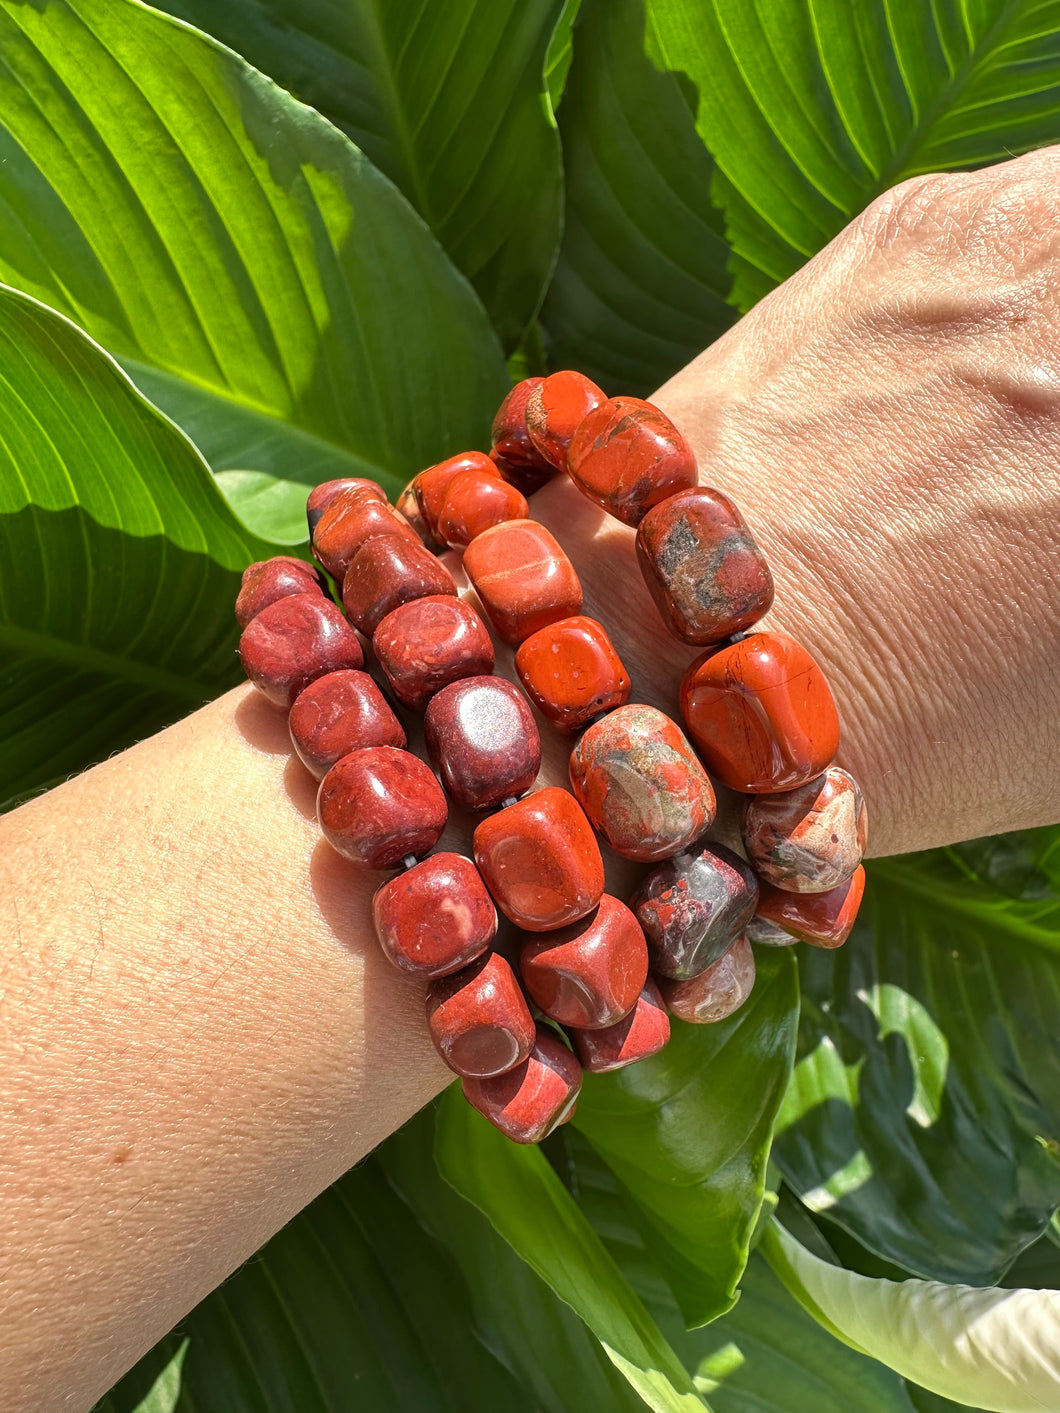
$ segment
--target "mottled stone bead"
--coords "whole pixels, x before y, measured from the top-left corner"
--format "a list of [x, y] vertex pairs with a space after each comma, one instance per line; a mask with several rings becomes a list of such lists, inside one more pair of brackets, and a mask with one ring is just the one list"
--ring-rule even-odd
[[426, 547], [433, 553], [439, 553], [444, 547], [432, 534], [421, 511], [414, 483], [409, 483], [395, 502], [395, 507], [404, 517]]
[[239, 643], [240, 658], [247, 677], [273, 704], [287, 709], [311, 682], [327, 673], [343, 669], [360, 669], [363, 665], [363, 651], [356, 635], [337, 606], [317, 592], [282, 597], [256, 614], [243, 631]]
[[492, 425], [492, 453], [511, 465], [539, 468], [546, 477], [557, 475], [557, 470], [533, 443], [526, 426], [526, 407], [531, 394], [543, 384], [544, 378], [535, 376], [522, 380], [514, 385], [499, 408]]
[[578, 1060], [557, 1037], [544, 1027], [538, 1026], [534, 1046], [526, 1060], [502, 1075], [486, 1078], [466, 1078], [461, 1081], [465, 1097], [482, 1115], [511, 1140], [524, 1144], [538, 1143], [570, 1116], [580, 1092], [582, 1073]]
[[240, 627], [245, 627], [257, 614], [280, 598], [304, 593], [324, 595], [324, 582], [320, 572], [303, 560], [288, 556], [278, 556], [268, 560], [251, 564], [243, 572], [240, 592], [236, 600], [235, 613]]
[[349, 565], [342, 586], [343, 604], [350, 619], [367, 636], [371, 636], [382, 619], [403, 603], [427, 596], [456, 595], [456, 587], [450, 573], [418, 539], [387, 535], [374, 537], [361, 546]]
[[371, 677], [361, 671], [343, 670], [320, 677], [301, 692], [292, 706], [288, 721], [290, 734], [296, 753], [313, 775], [320, 780], [339, 759], [353, 751], [373, 746], [406, 747], [406, 737], [403, 728]]
[[613, 1025], [631, 1011], [647, 979], [648, 953], [642, 930], [627, 906], [605, 893], [595, 911], [577, 922], [550, 934], [529, 936], [522, 944], [519, 960], [520, 973], [527, 992], [545, 1014], [562, 1025], [590, 1029]]
[[448, 1067], [463, 1077], [488, 1077], [504, 1073], [527, 1059], [536, 1039], [536, 1027], [518, 981], [509, 963], [498, 952], [491, 952], [452, 975], [432, 983], [428, 991], [426, 1011], [429, 1029], [437, 1051]]
[[749, 797], [744, 807], [742, 821], [743, 842], [749, 859], [762, 879], [778, 888], [799, 893], [824, 892], [838, 886], [852, 875], [864, 857], [868, 828], [867, 811], [860, 788], [846, 771], [834, 766], [807, 784], [787, 792]]
[[452, 852], [435, 853], [382, 885], [373, 897], [373, 919], [377, 937], [386, 956], [400, 970], [433, 979], [457, 972], [485, 952], [496, 934], [497, 912], [471, 859]]
[[526, 499], [515, 487], [507, 483], [496, 474], [488, 475], [480, 471], [466, 471], [453, 478], [448, 488], [438, 520], [438, 535], [443, 542], [454, 550], [463, 550], [479, 535], [493, 526], [510, 520], [525, 519], [530, 512]]
[[415, 531], [395, 508], [373, 497], [361, 489], [355, 488], [340, 493], [325, 510], [318, 523], [312, 537], [312, 552], [332, 577], [341, 584], [350, 564], [362, 546], [378, 536], [400, 536], [421, 547], [421, 542]]
[[767, 919], [756, 914], [748, 924], [745, 934], [750, 942], [758, 946], [776, 947], [796, 945], [797, 939], [790, 933]]
[[509, 797], [523, 795], [533, 784], [541, 765], [540, 733], [527, 703], [515, 685], [497, 676], [476, 676], [455, 681], [438, 692], [428, 703], [424, 719], [426, 747], [452, 798], [465, 809], [477, 811], [494, 807]]
[[680, 1019], [693, 1024], [713, 1023], [725, 1019], [743, 1005], [752, 991], [755, 978], [755, 964], [753, 951], [745, 935], [740, 935], [722, 957], [706, 970], [687, 980], [661, 979], [659, 983], [661, 994], [671, 1012]]
[[381, 502], [386, 503], [387, 497], [382, 487], [374, 479], [353, 477], [333, 480], [315, 486], [307, 498], [306, 511], [309, 537], [312, 538], [317, 525], [327, 509], [340, 494], [349, 490], [360, 490]]
[[754, 915], [759, 891], [754, 873], [739, 856], [718, 843], [705, 842], [660, 864], [642, 882], [630, 904], [647, 938], [654, 973], [676, 979], [687, 979], [701, 973], [723, 956]]
[[766, 613], [773, 602], [774, 588], [771, 573], [735, 503], [721, 492], [705, 487], [695, 487], [676, 494], [652, 508], [638, 526], [636, 548], [643, 576], [664, 620], [678, 638], [695, 645], [713, 644], [747, 629]]
[[842, 945], [850, 935], [860, 907], [865, 887], [865, 869], [860, 865], [849, 880], [826, 892], [812, 893], [794, 893], [776, 888], [766, 883], [762, 884], [757, 910], [762, 918], [787, 931], [797, 940], [828, 949]]
[[490, 456], [503, 480], [529, 498], [559, 474], [556, 468], [548, 464], [529, 466], [508, 461], [491, 449]]
[[558, 787], [547, 787], [481, 821], [474, 832], [474, 858], [500, 910], [516, 925], [528, 931], [542, 932], [561, 928], [585, 916], [599, 903], [605, 883], [601, 853], [589, 823], [573, 796]]
[[449, 488], [455, 478], [468, 471], [477, 471], [484, 476], [499, 479], [499, 470], [489, 456], [479, 451], [468, 451], [452, 456], [418, 474], [412, 483], [423, 519], [432, 537], [441, 542], [438, 522]]
[[619, 396], [603, 402], [583, 419], [573, 436], [568, 455], [568, 471], [573, 482], [593, 502], [624, 523], [636, 526], [653, 505], [697, 483], [696, 457], [684, 437], [660, 409], [636, 397]]
[[570, 759], [570, 775], [573, 791], [595, 828], [620, 856], [642, 862], [664, 859], [689, 846], [706, 832], [715, 817], [716, 803], [712, 784], [679, 728], [663, 712], [646, 705], [628, 703], [590, 726], [574, 747]]
[[342, 856], [375, 869], [393, 868], [409, 855], [417, 856], [427, 853], [439, 839], [448, 818], [444, 792], [427, 765], [408, 752], [389, 747], [373, 747], [356, 751], [339, 760], [324, 776], [317, 795], [317, 817], [325, 838]]
[[576, 429], [587, 415], [606, 400], [606, 394], [586, 377], [572, 370], [561, 370], [547, 377], [531, 390], [525, 404], [524, 413], [525, 426], [531, 442], [545, 461], [563, 471], [567, 469], [568, 450]]
[[670, 1020], [657, 984], [649, 976], [631, 1012], [611, 1026], [590, 1030], [571, 1028], [568, 1033], [584, 1070], [596, 1073], [616, 1070], [644, 1059], [662, 1049], [670, 1039]]
[[382, 670], [399, 700], [415, 710], [422, 710], [437, 691], [458, 679], [492, 673], [495, 659], [493, 644], [481, 619], [470, 605], [455, 597], [433, 595], [409, 601], [393, 610], [380, 621], [373, 635], [372, 646]]
[[709, 770], [727, 786], [745, 793], [768, 793], [790, 790], [806, 783], [827, 769], [838, 749], [840, 729], [836, 705], [820, 667], [802, 646], [785, 634], [761, 632], [702, 655], [691, 664], [681, 684], [681, 709], [690, 735]]
[[604, 628], [594, 620], [580, 615], [559, 620], [537, 631], [520, 645], [515, 658], [516, 669], [525, 690], [536, 706], [551, 723], [566, 732], [576, 732], [603, 713], [625, 704], [631, 692], [630, 679]]
[[508, 643], [517, 644], [548, 624], [579, 613], [582, 603], [581, 586], [572, 564], [554, 537], [538, 522], [528, 519], [507, 521], [484, 532], [469, 545], [462, 563], [495, 630]]

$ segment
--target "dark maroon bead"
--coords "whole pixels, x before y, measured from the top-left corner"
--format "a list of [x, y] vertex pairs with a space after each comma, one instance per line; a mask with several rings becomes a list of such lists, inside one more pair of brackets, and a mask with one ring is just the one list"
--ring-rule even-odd
[[490, 456], [502, 479], [528, 499], [558, 475], [557, 469], [550, 464], [543, 463], [539, 466], [531, 466], [509, 462], [492, 449]]
[[484, 810], [497, 805], [510, 796], [518, 797], [531, 788], [540, 767], [541, 748], [539, 731], [525, 698], [513, 684], [496, 676], [477, 676], [454, 682], [432, 697], [425, 713], [425, 735], [428, 751], [453, 799], [467, 810]]
[[378, 536], [363, 544], [351, 562], [343, 580], [342, 599], [349, 617], [362, 632], [370, 637], [382, 619], [402, 604], [424, 596], [456, 595], [456, 588], [450, 573], [419, 540], [395, 536]]
[[317, 592], [282, 597], [258, 613], [243, 630], [238, 647], [245, 674], [272, 703], [286, 709], [311, 682], [330, 672], [363, 667], [363, 652], [358, 638], [337, 606]]
[[536, 1027], [512, 968], [500, 954], [492, 952], [454, 974], [432, 983], [429, 989], [426, 1006], [429, 1029], [438, 1053], [450, 1069], [464, 1077], [489, 1077], [506, 1072], [527, 1058], [535, 1043]]
[[399, 700], [415, 710], [422, 710], [433, 695], [449, 684], [462, 678], [492, 673], [495, 658], [492, 642], [483, 622], [467, 602], [451, 596], [427, 596], [401, 605], [380, 621], [373, 636], [372, 645], [381, 667]]
[[405, 747], [406, 741], [404, 730], [374, 682], [362, 671], [346, 670], [327, 674], [309, 685], [295, 700], [289, 716], [289, 726], [292, 742], [299, 757], [318, 780], [340, 759], [353, 751], [373, 746]]
[[479, 873], [470, 859], [453, 852], [436, 853], [379, 887], [373, 899], [373, 918], [378, 939], [387, 957], [399, 969], [430, 978], [442, 977], [463, 968], [490, 945], [497, 928], [497, 913]]
[[306, 509], [309, 537], [312, 538], [315, 529], [325, 511], [337, 497], [341, 493], [347, 490], [357, 489], [365, 492], [371, 497], [385, 503], [387, 497], [381, 486], [373, 480], [366, 478], [342, 478], [320, 484], [311, 491], [307, 500]]
[[466, 1099], [497, 1128], [513, 1141], [526, 1144], [539, 1142], [570, 1116], [581, 1088], [582, 1068], [570, 1050], [547, 1029], [539, 1026], [533, 1048], [525, 1061], [503, 1074], [487, 1078], [464, 1078], [461, 1085]]
[[377, 499], [362, 488], [355, 487], [339, 494], [326, 510], [317, 525], [312, 538], [313, 553], [329, 573], [341, 584], [348, 567], [361, 547], [377, 536], [397, 536], [402, 537], [423, 548], [415, 531], [395, 508]]
[[745, 935], [741, 933], [722, 956], [703, 972], [684, 980], [661, 978], [659, 982], [660, 991], [671, 1012], [680, 1019], [693, 1024], [713, 1023], [724, 1019], [733, 1013], [746, 1001], [753, 987], [756, 971], [753, 951]]
[[662, 1049], [670, 1039], [670, 1022], [664, 1001], [655, 982], [649, 976], [631, 1012], [614, 1024], [600, 1029], [569, 1029], [570, 1037], [584, 1069], [593, 1073], [615, 1070], [637, 1062]]
[[758, 885], [754, 873], [740, 857], [720, 844], [703, 842], [657, 865], [642, 883], [630, 904], [647, 937], [653, 971], [659, 975], [683, 980], [695, 976], [719, 959], [752, 919], [758, 899]]
[[447, 808], [444, 793], [427, 765], [408, 752], [389, 747], [372, 747], [350, 753], [333, 766], [322, 779], [317, 800], [318, 821], [326, 839], [344, 857], [376, 869], [393, 868], [407, 857], [425, 854], [435, 845], [447, 822]]
[[590, 1029], [611, 1026], [631, 1011], [647, 979], [648, 953], [642, 929], [628, 907], [615, 898], [604, 893], [596, 910], [587, 917], [554, 933], [531, 935], [522, 944], [519, 961], [520, 973], [528, 993], [545, 1014], [562, 1025]]
[[325, 594], [325, 581], [318, 570], [303, 560], [288, 556], [278, 556], [268, 560], [252, 564], [243, 572], [241, 589], [236, 601], [235, 614], [241, 627], [246, 627], [253, 617], [280, 598], [305, 593]]
[[492, 454], [512, 465], [537, 468], [550, 478], [558, 472], [532, 442], [526, 423], [526, 406], [531, 394], [544, 383], [544, 378], [536, 376], [524, 379], [514, 385], [500, 406], [492, 426]]

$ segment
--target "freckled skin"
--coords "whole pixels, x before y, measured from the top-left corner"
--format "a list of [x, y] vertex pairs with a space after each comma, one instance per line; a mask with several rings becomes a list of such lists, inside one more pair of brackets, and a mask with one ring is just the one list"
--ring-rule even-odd
[[464, 1095], [473, 1106], [511, 1140], [525, 1144], [539, 1142], [569, 1117], [576, 1103], [582, 1076], [581, 1066], [575, 1056], [547, 1029], [538, 1027], [533, 1049], [525, 1061], [502, 1075], [487, 1079], [463, 1079], [462, 1084]]
[[322, 779], [317, 798], [318, 821], [325, 838], [343, 857], [379, 870], [395, 867], [408, 855], [424, 855], [435, 845], [445, 826], [448, 814], [444, 793], [428, 766], [410, 753], [390, 747], [374, 747], [356, 751], [342, 758]]
[[373, 680], [363, 671], [345, 670], [324, 675], [308, 686], [297, 698], [291, 709], [288, 722], [292, 743], [300, 759], [318, 780], [340, 759], [355, 750], [373, 746], [406, 747], [405, 732]]
[[345, 576], [342, 589], [343, 604], [350, 619], [369, 638], [384, 617], [403, 603], [427, 596], [456, 595], [456, 588], [450, 573], [418, 539], [387, 535], [373, 538], [364, 544], [353, 557]]
[[463, 678], [492, 673], [495, 659], [493, 646], [485, 626], [470, 605], [456, 597], [431, 595], [411, 601], [394, 609], [379, 622], [372, 639], [372, 646], [381, 667], [399, 700], [415, 710], [423, 710], [432, 696], [450, 683]]
[[631, 692], [631, 680], [601, 624], [581, 615], [560, 620], [541, 629], [523, 642], [516, 653], [515, 666], [525, 691], [537, 707], [553, 725], [567, 732], [576, 732], [599, 715], [625, 704]]
[[497, 676], [477, 676], [456, 681], [436, 694], [428, 704], [424, 720], [426, 747], [452, 798], [466, 810], [484, 810], [500, 804], [506, 797], [523, 795], [534, 783], [541, 763], [540, 733], [527, 703], [515, 685]]
[[282, 597], [258, 613], [242, 632], [239, 647], [241, 662], [247, 678], [274, 704], [287, 710], [299, 694], [315, 679], [333, 671], [363, 667], [363, 651], [355, 633], [337, 606], [318, 592]]
[[518, 981], [509, 963], [498, 952], [490, 952], [448, 977], [431, 983], [425, 1008], [429, 1027], [437, 1052], [452, 1071], [464, 1077], [487, 1077], [502, 1074], [526, 1060], [535, 1043], [536, 1027]]
[[840, 946], [847, 940], [854, 925], [864, 892], [866, 877], [864, 867], [859, 866], [850, 879], [827, 892], [811, 893], [794, 893], [781, 890], [764, 883], [761, 888], [757, 912], [767, 921], [786, 930], [797, 940], [828, 949]]
[[868, 828], [867, 810], [859, 787], [848, 773], [834, 766], [801, 788], [779, 794], [750, 797], [743, 808], [742, 830], [744, 845], [750, 860], [762, 879], [782, 890], [803, 893], [825, 892], [840, 885], [854, 874], [865, 852]]
[[660, 409], [641, 399], [623, 396], [607, 400], [586, 416], [576, 430], [568, 451], [568, 470], [572, 481], [589, 499], [626, 524], [637, 526], [652, 506], [697, 483], [696, 459], [684, 437]]
[[648, 953], [642, 930], [630, 910], [617, 899], [604, 894], [596, 911], [568, 928], [524, 940], [519, 956], [520, 974], [531, 997], [550, 1018], [566, 1026], [593, 1028], [609, 1027], [627, 1015], [637, 1001], [648, 975]]
[[752, 919], [759, 896], [758, 883], [750, 867], [732, 851], [717, 843], [704, 842], [658, 865], [641, 884], [630, 904], [647, 937], [653, 972], [658, 976], [684, 980], [699, 974], [720, 959]]
[[622, 1019], [611, 1026], [592, 1030], [570, 1028], [569, 1033], [576, 1052], [584, 1069], [596, 1073], [623, 1068], [655, 1053], [666, 1045], [670, 1037], [670, 1022], [659, 988], [649, 976], [632, 1010]]
[[750, 995], [755, 979], [755, 963], [752, 949], [745, 936], [741, 934], [721, 958], [705, 971], [687, 980], [660, 979], [660, 992], [671, 1012], [680, 1019], [693, 1024], [715, 1023], [734, 1013]]
[[481, 879], [471, 860], [452, 852], [435, 853], [381, 886], [373, 897], [373, 920], [380, 945], [390, 961], [401, 970], [434, 979], [459, 971], [488, 948], [496, 932], [497, 913]]
[[279, 556], [252, 564], [243, 572], [241, 588], [235, 607], [236, 618], [241, 627], [245, 627], [257, 614], [280, 598], [305, 593], [325, 595], [325, 581], [319, 570], [302, 560], [288, 556]]
[[549, 623], [578, 614], [583, 603], [580, 582], [572, 564], [550, 532], [534, 520], [512, 520], [486, 530], [469, 545], [462, 563], [496, 632], [508, 643], [518, 644]]

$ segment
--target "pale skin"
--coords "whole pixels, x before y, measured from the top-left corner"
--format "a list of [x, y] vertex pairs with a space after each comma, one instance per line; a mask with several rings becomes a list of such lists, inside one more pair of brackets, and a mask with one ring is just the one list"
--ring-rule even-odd
[[[11, 814], [0, 825], [0, 1015], [0, 1109], [7, 1125], [0, 1151], [0, 1408], [86, 1410], [154, 1341], [304, 1205], [434, 1096], [450, 1079], [425, 1037], [422, 986], [396, 974], [374, 948], [367, 913], [376, 877], [345, 863], [318, 838], [312, 781], [289, 756], [284, 718], [246, 687]], [[845, 726], [841, 760], [865, 786], [876, 855], [918, 848], [1060, 819], [1060, 201], [1060, 151], [1053, 149], [975, 175], [917, 178], [883, 197], [815, 259], [656, 395], [696, 447], [703, 480], [730, 493], [743, 508], [774, 568], [778, 598], [768, 623], [798, 636], [824, 665]], [[630, 530], [604, 518], [567, 483], [554, 483], [535, 498], [532, 512], [553, 528], [580, 570], [588, 612], [603, 619], [634, 679], [636, 697], [674, 711], [676, 685], [692, 651], [667, 641], [636, 569]], [[563, 780], [563, 744], [547, 730], [545, 781]]]

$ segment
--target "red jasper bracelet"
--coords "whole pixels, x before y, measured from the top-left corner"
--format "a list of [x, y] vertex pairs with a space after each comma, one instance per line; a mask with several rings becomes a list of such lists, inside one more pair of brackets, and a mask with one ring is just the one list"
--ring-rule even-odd
[[[867, 817], [860, 789], [833, 761], [839, 745], [839, 715], [821, 670], [806, 650], [785, 634], [751, 630], [774, 601], [771, 573], [739, 509], [721, 492], [699, 485], [694, 455], [676, 427], [654, 405], [632, 397], [610, 398], [581, 374], [566, 371], [517, 383], [495, 418], [491, 453], [464, 452], [418, 474], [393, 508], [377, 483], [359, 478], [328, 482], [311, 492], [306, 508], [313, 555], [340, 590], [342, 609], [332, 600], [325, 575], [301, 559], [281, 557], [247, 568], [236, 607], [243, 669], [269, 700], [288, 711], [293, 749], [317, 780], [319, 825], [331, 846], [353, 863], [398, 872], [375, 891], [372, 916], [380, 945], [394, 966], [427, 980], [427, 1021], [435, 1046], [474, 1106], [514, 1141], [538, 1142], [573, 1113], [584, 1071], [614, 1070], [657, 1052], [670, 1037], [669, 1012], [687, 1023], [716, 1022], [739, 1008], [754, 986], [753, 944], [839, 946], [851, 932], [863, 891]], [[581, 614], [582, 590], [575, 568], [549, 530], [529, 517], [528, 496], [562, 472], [603, 510], [636, 529], [637, 560], [664, 622], [677, 638], [701, 649], [679, 687], [686, 734], [660, 710], [630, 702], [632, 683], [602, 624]], [[538, 724], [529, 702], [554, 727], [573, 736], [570, 787], [532, 790], [542, 758]], [[483, 617], [464, 599], [436, 553], [458, 550], [484, 616], [499, 639], [516, 646], [515, 668], [525, 693], [494, 673], [494, 647]], [[712, 779], [744, 795], [742, 855], [706, 837], [717, 811]], [[598, 835], [623, 858], [653, 865], [628, 904], [606, 894]], [[462, 808], [484, 814], [473, 835], [473, 859], [433, 849], [448, 820], [446, 793]], [[400, 710], [420, 711], [431, 768], [409, 752]], [[518, 931], [506, 957], [495, 945], [499, 910]], [[360, 633], [370, 641], [379, 681], [366, 673]]]

